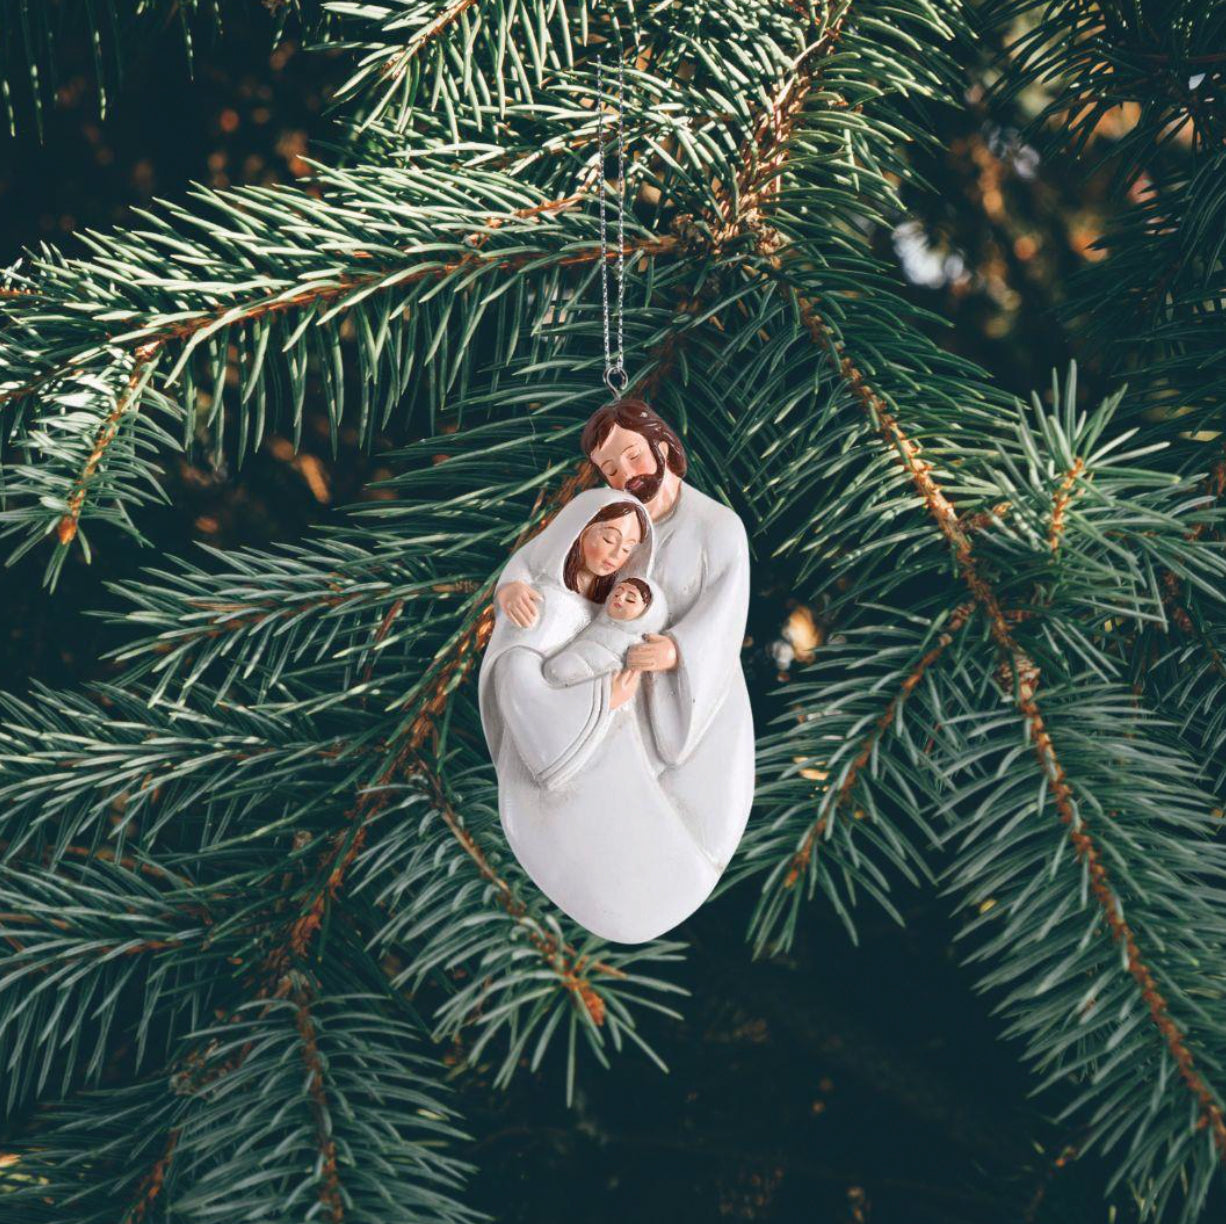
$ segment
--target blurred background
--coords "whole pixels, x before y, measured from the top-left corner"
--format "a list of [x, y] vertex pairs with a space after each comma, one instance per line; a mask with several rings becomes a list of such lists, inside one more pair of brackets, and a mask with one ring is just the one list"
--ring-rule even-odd
[[[1101, 1197], [1111, 1170], [1095, 1159], [1071, 1163], [1057, 1095], [1028, 1100], [1033, 1083], [963, 966], [944, 898], [899, 884], [894, 898], [908, 925], [901, 930], [875, 905], [858, 915], [858, 946], [828, 907], [811, 905], [794, 953], [767, 963], [752, 963], [743, 937], [753, 898], [736, 889], [676, 931], [693, 949], [678, 977], [691, 991], [681, 1024], [659, 1016], [648, 1038], [669, 1064], [668, 1074], [632, 1052], [609, 1073], [585, 1057], [575, 1108], [566, 1110], [559, 1058], [536, 1077], [523, 1072], [509, 1093], [494, 1092], [483, 1074], [455, 1080], [480, 1170], [468, 1201], [508, 1223], [750, 1220], [932, 1224], [1123, 1220]], [[178, 33], [165, 30], [133, 54], [102, 120], [89, 45], [62, 43], [58, 106], [44, 115], [45, 139], [28, 122], [17, 139], [0, 134], [0, 266], [48, 242], [74, 255], [83, 230], [140, 223], [136, 211], [156, 197], [186, 202], [194, 181], [215, 187], [295, 181], [310, 173], [306, 158], [329, 159], [327, 101], [347, 70], [348, 55], [306, 51], [293, 39], [270, 53], [269, 13], [253, 3], [231, 19], [224, 38], [198, 38], [190, 75]], [[1001, 114], [984, 103], [995, 47], [965, 48], [965, 105], [932, 112], [943, 148], [914, 155], [933, 192], [907, 194], [907, 219], [871, 236], [880, 253], [896, 264], [907, 295], [953, 326], [931, 325], [938, 342], [981, 363], [1012, 393], [1043, 392], [1074, 355], [1090, 403], [1112, 387], [1090, 354], [1075, 351], [1058, 322], [1062, 283], [1101, 254], [1094, 245], [1110, 212], [1107, 173], [1043, 160], [1017, 133], [1044, 100], [1036, 89]], [[293, 540], [362, 496], [365, 481], [391, 474], [344, 429], [340, 455], [330, 454], [327, 418], [309, 413], [301, 453], [276, 435], [235, 468], [166, 457], [167, 506], [145, 510], [146, 549], [114, 533], [92, 566], [75, 551], [53, 597], [41, 588], [42, 555], [24, 558], [6, 576], [0, 627], [1, 683], [11, 692], [105, 677], [116, 632], [90, 613], [113, 605], [106, 583], [156, 565], [164, 554], [203, 554], [194, 541], [220, 548]], [[812, 612], [782, 593], [751, 628], [759, 680], [813, 651], [820, 632]], [[1095, 140], [1117, 141], [1135, 118], [1123, 107], [1104, 118]]]

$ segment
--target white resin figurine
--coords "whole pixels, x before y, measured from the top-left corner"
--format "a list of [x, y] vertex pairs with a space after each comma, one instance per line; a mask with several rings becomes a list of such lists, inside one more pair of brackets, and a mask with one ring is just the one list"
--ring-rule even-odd
[[560, 908], [598, 936], [629, 944], [664, 934], [694, 912], [710, 894], [743, 834], [753, 797], [754, 729], [740, 657], [748, 609], [749, 555], [745, 529], [735, 512], [684, 482], [685, 452], [673, 431], [642, 401], [625, 398], [594, 413], [583, 433], [583, 448], [610, 487], [582, 492], [565, 505], [543, 531], [514, 554], [500, 576], [495, 598], [495, 627], [479, 671], [479, 699], [485, 735], [498, 773], [500, 821], [514, 854], [535, 883]]

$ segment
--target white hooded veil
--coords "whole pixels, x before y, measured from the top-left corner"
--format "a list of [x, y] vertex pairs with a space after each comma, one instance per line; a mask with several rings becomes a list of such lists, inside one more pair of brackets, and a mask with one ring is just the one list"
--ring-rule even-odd
[[[510, 724], [520, 753], [536, 781], [556, 787], [582, 765], [597, 744], [602, 718], [608, 716], [611, 679], [555, 696], [538, 692], [535, 678], [521, 671], [521, 684], [504, 684], [496, 695], [493, 682], [496, 663], [509, 651], [519, 647], [534, 652], [541, 662], [573, 639], [599, 612], [602, 606], [565, 587], [563, 575], [566, 558], [573, 542], [598, 511], [610, 504], [629, 503], [643, 509], [631, 494], [604, 487], [582, 491], [565, 504], [543, 530], [514, 554], [500, 576], [499, 583], [516, 579], [528, 582], [540, 592], [535, 623], [522, 629], [496, 607], [494, 631], [482, 657], [478, 680], [478, 697], [483, 728], [492, 759], [498, 763], [504, 733]], [[646, 535], [618, 576], [634, 571], [649, 577], [655, 533], [645, 509], [641, 515]]]
[[[498, 774], [500, 823], [515, 857], [539, 889], [561, 909], [598, 937], [635, 944], [658, 937], [690, 915], [709, 896], [721, 872], [695, 839], [657, 779], [658, 765], [649, 758], [634, 708], [642, 693], [616, 710], [610, 710], [611, 674], [567, 687], [549, 686], [542, 674], [543, 662], [586, 626], [601, 606], [565, 589], [561, 570], [573, 540], [601, 506], [635, 499], [625, 493], [601, 487], [578, 494], [537, 537], [514, 554], [499, 579], [529, 581], [542, 595], [535, 624], [522, 630], [499, 613], [478, 674], [482, 722]], [[619, 575], [650, 577], [655, 537], [649, 521], [646, 537]]]

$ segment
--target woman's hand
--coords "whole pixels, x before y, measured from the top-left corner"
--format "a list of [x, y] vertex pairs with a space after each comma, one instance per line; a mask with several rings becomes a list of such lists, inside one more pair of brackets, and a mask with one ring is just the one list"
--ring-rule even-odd
[[642, 673], [634, 669], [626, 668], [614, 674], [612, 682], [610, 708], [615, 710], [633, 697], [637, 691]]
[[495, 598], [501, 611], [510, 618], [519, 627], [528, 628], [535, 622], [537, 615], [536, 601], [541, 598], [540, 593], [529, 584], [519, 581], [511, 581], [500, 586], [496, 591]]

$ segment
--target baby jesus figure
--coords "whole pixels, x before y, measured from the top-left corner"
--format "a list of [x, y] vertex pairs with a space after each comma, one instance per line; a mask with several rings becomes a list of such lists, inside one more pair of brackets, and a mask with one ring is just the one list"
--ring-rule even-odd
[[547, 682], [556, 687], [564, 687], [590, 680], [607, 673], [616, 673], [624, 670], [626, 651], [646, 634], [661, 632], [667, 620], [667, 606], [662, 592], [640, 576], [622, 579], [614, 586], [601, 610], [590, 624], [545, 662], [542, 673]]

